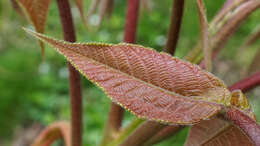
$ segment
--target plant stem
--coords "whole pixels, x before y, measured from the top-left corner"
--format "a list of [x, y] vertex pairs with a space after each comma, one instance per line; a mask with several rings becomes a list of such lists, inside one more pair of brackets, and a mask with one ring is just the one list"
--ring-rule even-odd
[[[212, 35], [214, 35], [212, 38], [212, 47], [213, 51], [216, 50], [216, 52], [220, 52], [220, 51], [224, 46], [229, 38], [233, 35], [235, 31], [246, 18], [253, 12], [258, 8], [260, 7], [260, 1], [256, 0], [253, 0], [246, 2], [239, 6], [238, 5], [237, 11], [230, 9], [235, 12], [231, 15], [228, 13], [226, 14], [229, 16], [224, 19], [223, 19], [218, 23], [222, 25], [221, 26], [217, 28], [213, 26], [213, 23], [210, 24], [210, 31]], [[201, 44], [197, 43], [197, 44], [187, 56], [185, 56], [185, 60], [187, 60], [196, 64], [200, 62], [203, 57], [202, 52], [201, 48]], [[215, 52], [212, 54], [216, 54]], [[227, 20], [227, 23], [223, 23], [226, 22]]]
[[[72, 117], [71, 126], [71, 145], [74, 146], [81, 146], [82, 144], [82, 126], [83, 128], [82, 119], [82, 95], [81, 91], [80, 74], [69, 62], [68, 64], [69, 71], [70, 91], [71, 112], [71, 119]], [[73, 21], [71, 13], [69, 1], [67, 0], [57, 0], [62, 26], [63, 30], [64, 40], [72, 42], [76, 42], [76, 35], [75, 33]]]
[[174, 0], [171, 15], [171, 19], [170, 26], [168, 32], [167, 42], [164, 50], [172, 55], [174, 55], [174, 54], [176, 50], [178, 40], [181, 27], [183, 13], [184, 7], [184, 0]]
[[148, 140], [153, 136], [159, 131], [167, 125], [161, 124], [157, 122], [153, 121], [147, 121], [144, 123], [139, 127], [129, 136], [127, 138], [120, 146], [141, 146]]
[[[118, 105], [114, 103], [111, 103], [111, 108], [110, 110], [108, 119], [104, 133], [101, 144], [100, 143], [101, 146], [105, 145], [115, 138], [112, 136], [115, 135], [120, 129], [124, 114], [124, 109], [122, 108]], [[128, 4], [126, 20], [125, 28], [124, 41], [128, 43], [135, 43], [136, 37], [137, 28], [139, 11], [139, 5], [140, 1], [138, 0], [128, 0]]]
[[135, 43], [136, 40], [137, 28], [138, 21], [139, 11], [140, 0], [128, 0], [128, 5], [127, 3], [128, 8], [127, 9], [127, 13], [125, 27], [124, 42], [131, 43]]
[[239, 89], [243, 92], [246, 92], [254, 88], [254, 87], [258, 87], [256, 86], [260, 85], [260, 72], [256, 72], [255, 74], [251, 75], [251, 76], [237, 82], [231, 86], [230, 85], [229, 90], [232, 90], [230, 91], [234, 90]]

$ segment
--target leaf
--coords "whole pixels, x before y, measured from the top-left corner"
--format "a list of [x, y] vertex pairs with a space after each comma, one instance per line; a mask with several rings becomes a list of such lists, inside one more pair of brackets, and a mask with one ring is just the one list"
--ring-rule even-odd
[[111, 100], [129, 110], [140, 118], [144, 118], [177, 124], [192, 124], [204, 119], [207, 119], [216, 114], [222, 107], [231, 105], [231, 94], [222, 81], [210, 73], [203, 70], [197, 66], [189, 63], [177, 58], [172, 57], [165, 53], [159, 53], [149, 48], [137, 45], [123, 43], [115, 45], [114, 44], [92, 43], [80, 44], [82, 43], [71, 43], [53, 39], [41, 34], [25, 29], [29, 33], [56, 48], [62, 54], [87, 78], [104, 90]]
[[229, 108], [226, 114], [228, 119], [234, 123], [236, 125], [251, 139], [254, 144], [254, 145], [259, 146], [260, 144], [260, 125], [252, 118], [248, 115], [235, 108]]
[[212, 62], [211, 58], [212, 54], [211, 41], [209, 33], [209, 27], [206, 14], [206, 10], [204, 5], [203, 0], [196, 0], [197, 4], [199, 17], [200, 23], [200, 38], [202, 42], [202, 49], [204, 54], [205, 64], [207, 70], [210, 71], [212, 70]]
[[79, 10], [81, 18], [84, 24], [87, 26], [87, 23], [86, 18], [84, 12], [83, 5], [83, 1], [81, 0], [75, 0], [76, 5]]
[[[230, 146], [234, 145], [239, 146], [253, 146], [254, 144], [252, 141], [252, 139], [242, 132], [238, 127], [233, 125], [229, 122], [223, 120], [221, 119], [215, 118], [208, 121], [203, 121], [196, 125], [193, 125], [190, 130], [186, 143], [186, 146], [198, 146], [202, 145], [209, 146], [225, 146], [230, 145]], [[236, 84], [228, 88], [232, 91], [232, 105], [239, 105], [240, 109], [243, 109], [243, 105], [248, 105], [247, 101], [243, 94], [240, 90], [237, 90], [238, 86]], [[247, 110], [243, 111], [244, 114], [249, 116], [252, 117], [248, 119], [252, 119], [252, 122], [256, 120], [255, 116], [251, 110]], [[234, 110], [228, 110], [227, 114], [228, 113]], [[244, 117], [238, 117], [241, 119]]]
[[18, 4], [16, 0], [10, 0], [12, 7], [17, 13], [23, 17], [25, 16], [23, 12]]
[[207, 146], [252, 146], [254, 145], [248, 137], [238, 128], [232, 125], [228, 122], [221, 119], [219, 119], [215, 117], [214, 119], [208, 120], [203, 121], [197, 125], [193, 125], [190, 129], [190, 131], [186, 141], [186, 146], [202, 146], [200, 145]]
[[[48, 12], [49, 5], [51, 0], [18, 0], [19, 4], [23, 7], [23, 10], [25, 10], [25, 14], [27, 15], [34, 26], [37, 32], [42, 33], [44, 32], [44, 28]], [[39, 42], [40, 44], [42, 56], [44, 57], [44, 46], [42, 42]]]
[[32, 146], [51, 146], [52, 143], [56, 140], [62, 138], [64, 139], [65, 143], [66, 146], [70, 146], [71, 144], [70, 124], [67, 122], [56, 122], [50, 125], [43, 131], [41, 133], [36, 139], [33, 143]]
[[100, 0], [92, 0], [90, 7], [88, 12], [87, 17], [88, 18], [94, 14], [97, 9], [98, 6], [100, 2]]

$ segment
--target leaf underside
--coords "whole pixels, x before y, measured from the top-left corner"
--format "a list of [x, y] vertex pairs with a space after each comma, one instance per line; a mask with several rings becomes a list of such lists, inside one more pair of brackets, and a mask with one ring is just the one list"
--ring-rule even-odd
[[215, 118], [212, 119], [203, 121], [197, 125], [193, 125], [190, 129], [190, 131], [186, 141], [186, 146], [237, 146], [252, 146], [254, 145], [250, 139], [238, 128], [237, 127], [232, 125], [228, 122], [221, 119]]
[[84, 44], [78, 43], [71, 43], [52, 39], [44, 35], [29, 30], [25, 30], [29, 33], [41, 40], [46, 42], [55, 48], [62, 54], [87, 78], [104, 90], [111, 100], [129, 110], [137, 116], [143, 118], [177, 124], [192, 124], [198, 122], [203, 119], [207, 119], [214, 115], [224, 106], [230, 106], [231, 94], [227, 89], [223, 82], [210, 73], [203, 70], [197, 66], [176, 58], [164, 53], [159, 53], [151, 49], [142, 46], [122, 43], [118, 45], [97, 43], [88, 43]]

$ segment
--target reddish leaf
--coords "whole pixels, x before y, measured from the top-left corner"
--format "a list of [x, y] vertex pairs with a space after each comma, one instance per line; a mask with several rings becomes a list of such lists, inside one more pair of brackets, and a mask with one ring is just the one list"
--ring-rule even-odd
[[200, 145], [207, 146], [252, 146], [254, 145], [248, 137], [238, 128], [230, 124], [226, 121], [216, 118], [214, 118], [214, 119], [202, 121], [202, 122], [198, 124], [191, 127], [188, 137], [186, 141], [186, 146], [202, 146]]
[[[232, 145], [241, 146], [247, 146], [254, 145], [251, 138], [244, 134], [240, 129], [226, 121], [219, 119], [216, 118], [209, 121], [203, 121], [200, 123], [191, 127], [188, 138], [185, 145], [190, 146], [205, 145], [212, 146], [210, 145], [217, 146], [228, 146], [226, 145], [234, 146]], [[240, 90], [236, 90], [238, 89], [242, 89], [245, 91], [252, 87], [255, 83], [250, 82], [251, 78], [242, 81], [237, 83], [239, 84], [235, 84], [229, 88], [232, 92], [232, 105], [248, 105], [247, 101], [248, 102]], [[237, 110], [238, 114], [243, 115], [240, 117], [233, 116], [233, 110], [228, 110], [228, 115], [241, 119], [243, 119], [243, 116], [245, 117], [245, 115], [241, 112]], [[251, 119], [251, 124], [256, 122], [252, 122], [253, 121], [255, 120], [255, 115], [251, 112], [247, 110], [248, 111], [242, 111], [247, 114], [252, 118], [247, 117], [249, 118], [247, 119]], [[249, 82], [253, 85], [252, 86], [248, 86]], [[253, 76], [252, 79], [255, 80], [257, 79], [253, 79], [257, 76]], [[244, 108], [240, 106], [241, 110], [242, 109]], [[241, 122], [244, 123], [246, 122]]]
[[56, 122], [50, 125], [43, 131], [41, 133], [37, 138], [32, 145], [33, 146], [51, 146], [52, 143], [56, 140], [62, 138], [64, 139], [65, 143], [66, 146], [70, 146], [71, 145], [70, 128], [70, 124], [66, 122]]
[[25, 16], [23, 12], [18, 4], [16, 0], [10, 0], [12, 7], [18, 14], [24, 17]]
[[[18, 0], [18, 1], [25, 11], [26, 15], [28, 16], [30, 20], [33, 24], [37, 32], [42, 33], [44, 32], [44, 28], [47, 16], [49, 4], [50, 4], [50, 0]], [[42, 42], [40, 42], [41, 52], [42, 52], [42, 56], [44, 56], [44, 46]]]
[[[83, 75], [103, 89], [112, 100], [118, 104], [129, 110], [139, 117], [179, 124], [191, 124], [199, 121], [203, 119], [207, 119], [216, 114], [222, 107], [231, 105], [231, 94], [222, 81], [210, 73], [204, 71], [197, 66], [176, 58], [164, 53], [158, 53], [150, 48], [146, 48], [142, 46], [123, 43], [115, 45], [111, 44], [95, 43], [87, 43], [85, 44], [65, 42], [49, 38], [41, 34], [26, 30], [28, 32], [38, 38], [48, 43], [54, 47], [70, 61]], [[249, 109], [248, 104], [246, 109]]]
[[235, 108], [230, 108], [229, 110], [228, 108], [227, 115], [228, 119], [232, 121], [236, 125], [249, 137], [256, 146], [260, 146], [260, 127], [258, 123], [252, 118], [251, 118], [246, 114]]

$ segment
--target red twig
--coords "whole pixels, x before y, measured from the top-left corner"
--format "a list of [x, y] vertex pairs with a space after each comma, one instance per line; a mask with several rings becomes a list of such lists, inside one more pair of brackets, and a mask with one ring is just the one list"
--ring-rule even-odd
[[137, 28], [139, 12], [139, 8], [140, 0], [128, 0], [128, 4], [126, 20], [125, 28], [124, 41], [128, 43], [135, 43], [136, 39]]
[[173, 6], [172, 8], [171, 19], [170, 26], [168, 32], [168, 37], [167, 42], [165, 48], [165, 52], [167, 52], [171, 54], [172, 55], [174, 55], [177, 45], [178, 40], [181, 27], [182, 18], [183, 14], [184, 6], [184, 0], [174, 0]]
[[[78, 71], [76, 71], [74, 67], [69, 63], [68, 62], [69, 73], [70, 73], [69, 77], [70, 83], [70, 87], [71, 117], [72, 119], [71, 124], [72, 140], [71, 138], [72, 146], [81, 146], [82, 144], [82, 95], [81, 90], [80, 75]], [[70, 8], [70, 5], [68, 0], [57, 0], [62, 26], [63, 30], [64, 38], [64, 40], [72, 42], [75, 42], [76, 40], [75, 32], [74, 27], [73, 21]]]
[[257, 86], [260, 85], [260, 72], [256, 72], [256, 73], [247, 78], [244, 79], [237, 82], [229, 87], [229, 88], [231, 91], [236, 89], [240, 89], [242, 92], [246, 92], [250, 90], [251, 89], [252, 89]]

